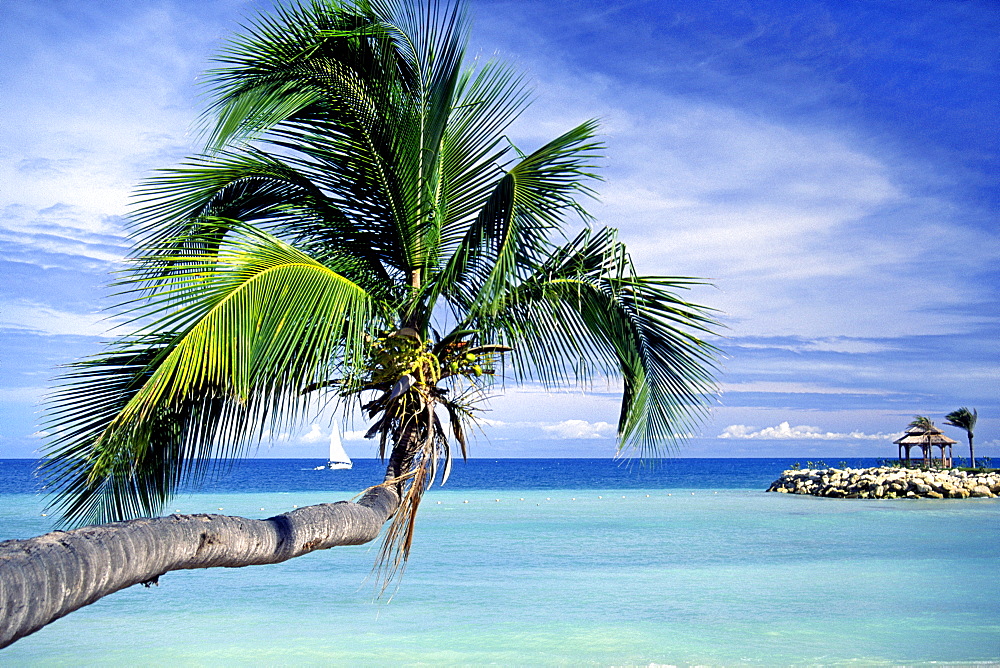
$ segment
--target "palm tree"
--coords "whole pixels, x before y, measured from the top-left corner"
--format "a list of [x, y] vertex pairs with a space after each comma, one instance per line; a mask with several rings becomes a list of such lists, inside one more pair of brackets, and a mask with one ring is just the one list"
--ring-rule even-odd
[[947, 414], [945, 424], [960, 428], [966, 432], [970, 449], [970, 464], [971, 468], [976, 468], [976, 464], [973, 441], [974, 437], [974, 430], [978, 417], [976, 409], [969, 410], [967, 407], [962, 407]]
[[933, 432], [937, 431], [933, 422], [929, 417], [925, 416], [915, 415], [913, 420], [909, 423], [908, 427], [916, 427], [921, 430], [925, 444], [923, 448], [923, 463], [926, 468], [931, 465], [933, 456], [931, 443], [932, 443], [931, 437]]
[[[529, 153], [513, 145], [504, 133], [527, 105], [528, 93], [517, 73], [498, 61], [468, 68], [463, 62], [468, 24], [462, 4], [409, 0], [317, 0], [256, 19], [228, 47], [210, 78], [213, 102], [206, 116], [207, 151], [145, 183], [134, 225], [132, 264], [119, 283], [133, 330], [99, 355], [74, 364], [50, 401], [47, 473], [55, 505], [69, 524], [108, 522], [157, 515], [182, 481], [208, 473], [214, 460], [240, 457], [272, 431], [293, 427], [319, 401], [362, 412], [388, 466], [383, 483], [368, 490], [356, 513], [343, 503], [294, 516], [303, 535], [327, 525], [351, 525], [348, 538], [323, 534], [296, 542], [297, 553], [371, 538], [392, 517], [379, 562], [385, 583], [407, 560], [420, 497], [432, 482], [448, 478], [453, 449], [465, 454], [478, 403], [501, 377], [551, 387], [614, 375], [625, 381], [618, 431], [621, 446], [648, 457], [668, 450], [704, 410], [711, 392], [714, 348], [702, 339], [715, 324], [708, 309], [681, 300], [677, 292], [699, 282], [689, 278], [639, 275], [613, 229], [595, 227], [577, 198], [593, 194], [596, 123], [587, 121]], [[140, 566], [121, 583], [152, 580], [166, 570], [218, 564], [186, 558]], [[228, 540], [230, 528], [220, 526], [207, 534], [196, 522], [183, 539], [197, 555]], [[279, 537], [273, 554], [225, 555], [230, 566], [296, 556]], [[569, 214], [583, 218], [578, 232], [570, 233]], [[113, 589], [80, 596], [76, 608]], [[321, 511], [341, 514], [317, 520]]]

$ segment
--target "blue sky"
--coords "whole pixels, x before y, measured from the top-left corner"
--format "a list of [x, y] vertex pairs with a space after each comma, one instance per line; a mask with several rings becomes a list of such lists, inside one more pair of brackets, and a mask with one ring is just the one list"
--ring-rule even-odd
[[[978, 408], [977, 454], [1000, 457], [1000, 308], [1000, 234], [997, 229], [1000, 171], [997, 102], [1000, 97], [1000, 10], [992, 0], [800, 0], [633, 2], [582, 0], [547, 2], [473, 0], [473, 53], [512, 59], [536, 86], [535, 102], [510, 133], [517, 145], [530, 149], [589, 117], [601, 119], [607, 149], [599, 201], [589, 207], [601, 223], [617, 227], [643, 273], [711, 277], [715, 287], [696, 290], [691, 298], [721, 310], [725, 326], [719, 403], [678, 454], [682, 456], [891, 456], [891, 438], [917, 413], [942, 423], [944, 414], [960, 405]], [[110, 324], [100, 309], [112, 303], [104, 287], [126, 249], [122, 229], [131, 191], [151, 170], [172, 165], [199, 148], [192, 126], [202, 106], [197, 78], [241, 19], [270, 4], [240, 0], [99, 2], [22, 0], [0, 15], [0, 84], [4, 90], [0, 150], [0, 458], [32, 456], [38, 446], [38, 403], [58, 365], [95, 350]], [[618, 398], [614, 382], [550, 395], [530, 386], [497, 397], [473, 453], [480, 456], [611, 456]], [[277, 435], [260, 456], [323, 457], [331, 423], [322, 415], [299, 432]], [[352, 456], [373, 456], [373, 448], [349, 429], [344, 445]]]

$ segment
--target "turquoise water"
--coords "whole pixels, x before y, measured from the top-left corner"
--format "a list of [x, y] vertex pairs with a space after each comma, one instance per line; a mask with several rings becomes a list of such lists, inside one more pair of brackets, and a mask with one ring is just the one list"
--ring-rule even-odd
[[[996, 500], [901, 501], [841, 500], [771, 494], [748, 488], [688, 488], [659, 485], [646, 488], [530, 489], [435, 489], [427, 496], [418, 521], [417, 543], [403, 582], [391, 602], [373, 601], [373, 583], [365, 581], [376, 553], [371, 546], [336, 548], [272, 566], [169, 573], [159, 587], [126, 589], [59, 621], [0, 652], [3, 665], [601, 665], [903, 665], [1000, 662], [1000, 587], [997, 583], [1000, 505]], [[170, 509], [264, 517], [298, 506], [350, 497], [318, 491], [240, 493], [222, 490], [181, 496]], [[49, 528], [38, 498], [29, 494], [3, 494], [0, 527], [3, 537], [34, 535]]]

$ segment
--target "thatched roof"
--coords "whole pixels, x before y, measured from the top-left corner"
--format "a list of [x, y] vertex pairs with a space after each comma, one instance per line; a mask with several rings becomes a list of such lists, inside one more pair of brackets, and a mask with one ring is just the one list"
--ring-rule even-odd
[[894, 444], [911, 445], [922, 445], [929, 444], [934, 446], [951, 445], [957, 444], [958, 442], [948, 437], [936, 427], [932, 426], [926, 429], [922, 427], [912, 425], [906, 429], [903, 437], [893, 441]]

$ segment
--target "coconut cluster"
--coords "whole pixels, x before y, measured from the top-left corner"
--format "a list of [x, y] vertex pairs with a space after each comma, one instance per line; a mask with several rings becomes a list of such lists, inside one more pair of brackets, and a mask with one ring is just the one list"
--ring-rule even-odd
[[955, 469], [947, 470], [926, 470], [890, 467], [858, 469], [815, 469], [787, 470], [768, 488], [768, 492], [803, 494], [839, 498], [877, 498], [882, 499], [905, 498], [950, 498], [995, 497], [1000, 496], [1000, 473], [972, 473]]

